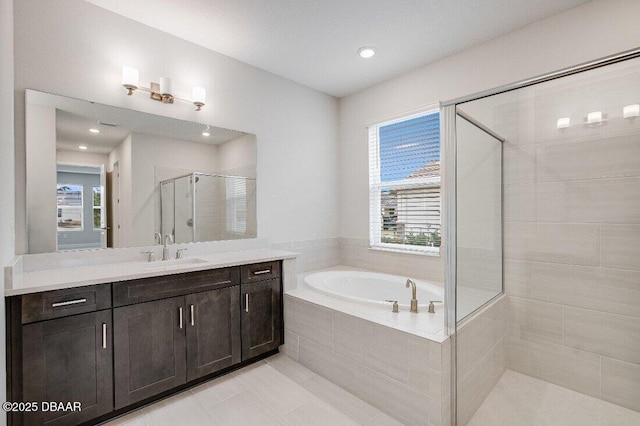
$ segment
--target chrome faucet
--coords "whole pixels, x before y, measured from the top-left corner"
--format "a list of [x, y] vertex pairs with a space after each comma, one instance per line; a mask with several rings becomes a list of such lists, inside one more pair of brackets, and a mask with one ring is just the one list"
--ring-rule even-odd
[[406, 288], [410, 288], [408, 287], [411, 286], [412, 295], [410, 308], [410, 312], [417, 313], [418, 311], [418, 302], [416, 294], [416, 285], [414, 281], [410, 279], [407, 279], [406, 284]]
[[164, 237], [163, 254], [162, 260], [168, 260], [170, 259], [169, 255], [169, 251], [167, 246], [168, 240], [172, 245], [173, 243], [173, 239], [172, 235], [168, 234], [167, 233]]
[[159, 245], [162, 244], [162, 237], [161, 233], [157, 232], [155, 232], [154, 236], [155, 240]]

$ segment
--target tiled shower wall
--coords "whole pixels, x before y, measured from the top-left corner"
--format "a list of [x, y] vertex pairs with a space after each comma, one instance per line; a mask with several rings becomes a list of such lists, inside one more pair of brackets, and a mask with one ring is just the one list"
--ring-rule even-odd
[[[504, 125], [501, 130], [507, 137], [504, 153], [505, 285], [508, 296], [508, 368], [635, 410], [640, 410], [640, 122], [612, 117], [606, 125], [592, 128], [579, 124], [562, 131], [555, 128], [558, 111], [556, 92], [549, 90], [537, 93], [535, 98], [503, 106]], [[590, 85], [591, 90], [606, 89], [609, 95], [598, 107], [611, 112], [625, 104], [629, 86], [615, 79]], [[570, 97], [586, 115], [593, 102], [586, 90], [582, 100], [579, 87]]]

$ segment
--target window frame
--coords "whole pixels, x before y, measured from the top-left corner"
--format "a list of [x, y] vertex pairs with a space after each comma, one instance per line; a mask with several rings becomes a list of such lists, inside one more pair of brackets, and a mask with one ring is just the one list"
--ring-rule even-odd
[[[438, 247], [406, 244], [388, 243], [382, 242], [382, 231], [384, 219], [382, 213], [382, 188], [402, 189], [423, 188], [431, 188], [438, 187], [440, 191], [440, 199], [442, 204], [442, 169], [438, 178], [413, 178], [381, 183], [380, 134], [378, 130], [382, 127], [437, 113], [441, 116], [441, 109], [438, 103], [398, 115], [391, 119], [374, 121], [368, 124], [368, 135], [369, 163], [368, 167], [369, 175], [369, 248], [373, 250], [386, 251], [406, 254], [440, 256], [442, 244]], [[442, 214], [440, 214], [440, 222], [442, 225]], [[442, 231], [439, 235], [442, 239]]]

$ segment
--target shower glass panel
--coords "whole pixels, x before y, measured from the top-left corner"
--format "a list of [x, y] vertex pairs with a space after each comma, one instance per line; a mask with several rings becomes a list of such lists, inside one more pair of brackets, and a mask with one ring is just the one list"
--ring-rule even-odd
[[254, 238], [257, 234], [256, 215], [256, 180], [252, 178], [201, 173], [194, 173], [161, 182], [161, 234], [172, 234], [176, 243]]
[[[456, 302], [448, 312], [449, 324], [454, 323], [452, 411], [458, 425], [531, 424], [640, 424], [640, 50], [534, 80], [445, 106], [452, 135], [447, 142], [455, 160], [445, 164], [455, 171], [453, 182], [453, 234], [448, 236], [454, 243], [448, 261], [447, 295]], [[504, 293], [500, 293], [504, 270]]]
[[459, 108], [456, 115], [457, 149], [457, 166], [456, 170], [457, 190], [457, 286], [457, 323], [502, 292], [502, 141], [496, 134]]

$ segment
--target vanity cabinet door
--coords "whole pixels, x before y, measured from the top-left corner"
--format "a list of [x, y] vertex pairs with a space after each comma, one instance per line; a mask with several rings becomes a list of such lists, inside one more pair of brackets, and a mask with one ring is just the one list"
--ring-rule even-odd
[[264, 281], [241, 285], [241, 299], [243, 308], [241, 312], [242, 334], [242, 359], [245, 360], [275, 349], [281, 344], [281, 288], [280, 279], [273, 279]]
[[49, 402], [79, 402], [82, 410], [70, 411], [51, 411], [50, 405], [48, 410], [24, 413], [24, 425], [71, 425], [90, 420], [113, 410], [113, 379], [112, 374], [113, 350], [111, 338], [111, 310], [95, 312], [24, 325], [22, 330], [23, 344], [23, 401]]
[[185, 339], [186, 313], [184, 307], [184, 296], [114, 308], [115, 406], [118, 409], [171, 389], [185, 383], [186, 379]]
[[188, 295], [185, 297], [187, 314], [186, 336], [187, 340], [187, 382], [218, 371], [241, 362], [240, 313], [240, 286], [233, 286], [222, 289]]

